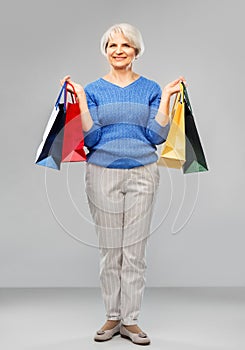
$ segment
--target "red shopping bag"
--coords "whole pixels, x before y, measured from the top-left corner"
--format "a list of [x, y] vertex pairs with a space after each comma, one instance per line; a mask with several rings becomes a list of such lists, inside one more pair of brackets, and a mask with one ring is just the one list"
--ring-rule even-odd
[[[78, 162], [86, 160], [86, 155], [83, 149], [84, 143], [84, 139], [81, 116], [78, 102], [74, 87], [70, 83], [65, 82], [62, 87], [43, 135], [42, 141], [38, 148], [35, 163], [40, 165], [58, 170], [60, 170], [60, 166], [62, 162]], [[73, 92], [71, 95], [72, 99], [72, 103], [67, 101], [67, 85], [71, 85]], [[62, 104], [61, 102], [63, 96], [64, 101]], [[73, 97], [74, 94], [75, 100]]]
[[[67, 81], [67, 85], [71, 86], [73, 90], [74, 98], [72, 96], [73, 103], [68, 102], [66, 112], [66, 116], [64, 129], [64, 133], [62, 153], [62, 162], [78, 162], [86, 160], [86, 155], [84, 149], [84, 137], [83, 133], [81, 115], [79, 105], [75, 91], [73, 85]], [[74, 100], [75, 97], [75, 102]]]

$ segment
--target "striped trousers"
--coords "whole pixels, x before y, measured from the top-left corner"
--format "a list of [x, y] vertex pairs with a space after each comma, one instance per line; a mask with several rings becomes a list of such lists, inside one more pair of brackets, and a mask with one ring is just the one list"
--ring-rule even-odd
[[86, 163], [85, 185], [90, 211], [95, 225], [100, 255], [100, 282], [102, 294], [106, 311], [106, 316], [108, 320], [121, 320], [123, 324], [129, 325], [137, 324], [145, 286], [146, 256], [146, 250], [147, 238], [149, 237], [152, 211], [159, 182], [159, 171], [156, 163], [129, 169], [120, 169], [100, 167], [91, 163]]

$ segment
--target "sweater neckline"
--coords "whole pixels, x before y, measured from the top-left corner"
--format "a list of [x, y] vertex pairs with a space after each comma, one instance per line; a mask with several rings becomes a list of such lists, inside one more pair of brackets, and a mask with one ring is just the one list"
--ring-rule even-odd
[[113, 83], [101, 77], [100, 80], [101, 80], [120, 89], [125, 89], [131, 86], [136, 83], [140, 80], [141, 80], [142, 76], [139, 76], [137, 79], [127, 85], [123, 87], [119, 85]]

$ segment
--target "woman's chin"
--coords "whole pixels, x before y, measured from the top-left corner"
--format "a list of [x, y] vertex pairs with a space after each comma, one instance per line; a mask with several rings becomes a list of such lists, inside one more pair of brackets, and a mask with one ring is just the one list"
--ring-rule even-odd
[[117, 62], [116, 64], [114, 63], [110, 65], [115, 69], [120, 70], [127, 69], [131, 68], [131, 63], [127, 64], [126, 64], [122, 62]]

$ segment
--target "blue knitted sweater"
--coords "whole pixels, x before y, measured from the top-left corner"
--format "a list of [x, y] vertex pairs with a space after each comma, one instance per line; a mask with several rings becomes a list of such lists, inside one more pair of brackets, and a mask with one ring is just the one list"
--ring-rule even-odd
[[88, 150], [87, 161], [102, 167], [117, 168], [122, 168], [127, 169], [156, 162], [158, 158], [156, 145], [165, 141], [170, 127], [170, 122], [164, 128], [155, 120], [161, 97], [161, 88], [157, 83], [142, 76], [141, 75], [138, 79], [125, 87], [121, 87], [101, 78], [85, 86], [85, 90], [89, 111], [93, 120], [93, 124], [91, 128], [88, 132], [84, 132], [84, 143]]

